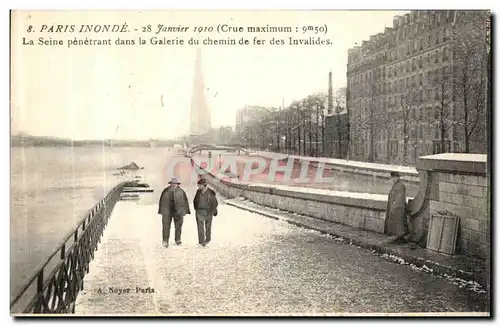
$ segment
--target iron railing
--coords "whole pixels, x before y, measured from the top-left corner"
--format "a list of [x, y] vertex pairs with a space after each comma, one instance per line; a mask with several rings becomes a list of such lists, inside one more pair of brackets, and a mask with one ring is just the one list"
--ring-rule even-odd
[[36, 269], [34, 274], [16, 297], [11, 302], [11, 314], [62, 314], [75, 312], [75, 302], [78, 294], [83, 288], [83, 279], [89, 270], [89, 263], [93, 259], [105, 227], [115, 205], [120, 199], [120, 194], [127, 182], [123, 182], [116, 186], [89, 211], [78, 225], [75, 230], [68, 234], [61, 244], [40, 267]]

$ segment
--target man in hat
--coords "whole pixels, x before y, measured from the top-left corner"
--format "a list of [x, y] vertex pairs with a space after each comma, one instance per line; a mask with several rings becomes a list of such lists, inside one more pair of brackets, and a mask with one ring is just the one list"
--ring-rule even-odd
[[181, 237], [183, 221], [184, 216], [191, 213], [187, 196], [184, 190], [180, 188], [180, 183], [174, 176], [169, 183], [169, 186], [164, 189], [160, 197], [158, 214], [162, 214], [162, 232], [163, 246], [168, 248], [169, 244], [170, 229], [172, 220], [174, 220], [175, 232], [175, 241], [177, 245], [181, 245]]
[[193, 202], [196, 213], [196, 217], [198, 233], [198, 240], [200, 245], [205, 246], [211, 241], [211, 229], [213, 216], [217, 216], [218, 212], [217, 211], [218, 203], [215, 192], [209, 188], [205, 179], [201, 178], [198, 182], [198, 188]]
[[388, 235], [396, 236], [395, 242], [404, 242], [405, 238], [404, 237], [407, 232], [406, 227], [406, 191], [405, 186], [401, 180], [398, 172], [391, 172], [391, 178], [393, 181], [393, 185], [389, 193], [387, 207], [385, 228]]

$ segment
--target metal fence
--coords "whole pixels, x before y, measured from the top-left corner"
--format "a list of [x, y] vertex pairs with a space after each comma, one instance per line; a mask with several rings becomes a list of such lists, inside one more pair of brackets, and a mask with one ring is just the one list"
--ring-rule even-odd
[[78, 294], [83, 288], [83, 278], [88, 273], [90, 261], [94, 258], [94, 254], [115, 204], [120, 200], [120, 194], [127, 182], [123, 182], [116, 186], [89, 211], [75, 229], [64, 239], [62, 243], [41, 266], [36, 269], [34, 274], [16, 297], [11, 302], [11, 314], [54, 314], [75, 313], [75, 302]]

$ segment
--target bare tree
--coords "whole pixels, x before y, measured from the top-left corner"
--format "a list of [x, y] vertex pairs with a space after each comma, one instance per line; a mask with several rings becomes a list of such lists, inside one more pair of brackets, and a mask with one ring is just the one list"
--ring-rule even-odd
[[369, 147], [368, 162], [374, 162], [375, 156], [374, 150], [375, 144], [375, 137], [374, 133], [375, 123], [376, 99], [376, 95], [377, 93], [375, 81], [372, 79], [370, 84], [367, 87], [368, 94], [367, 104], [369, 112], [369, 117], [368, 121], [369, 129]]
[[346, 114], [346, 105], [347, 87], [342, 87], [344, 88], [337, 89], [333, 98], [333, 115], [335, 116], [334, 121], [334, 126], [336, 135], [335, 148], [336, 153], [338, 153], [340, 158], [344, 158], [346, 154], [345, 147], [349, 145], [348, 142], [349, 137], [348, 132], [347, 124], [342, 115]]
[[[298, 152], [295, 154], [300, 155], [301, 153], [301, 122], [302, 117], [301, 110], [301, 104], [299, 101], [295, 101], [291, 104], [294, 109], [294, 123], [292, 129], [294, 132], [294, 149]], [[295, 143], [297, 143], [297, 147], [295, 147]]]
[[312, 138], [313, 130], [312, 126], [313, 114], [311, 103], [311, 98], [309, 95], [305, 101], [306, 107], [306, 116], [308, 124], [308, 143], [309, 141], [308, 151], [305, 156], [314, 156], [312, 152]]
[[410, 89], [403, 92], [403, 93], [399, 98], [400, 109], [401, 114], [400, 114], [402, 130], [403, 140], [403, 165], [408, 166], [408, 150], [410, 134], [409, 135], [410, 117], [411, 111], [415, 106], [419, 104], [421, 99], [416, 91]]
[[325, 150], [325, 110], [326, 104], [325, 106], [326, 100], [326, 94], [325, 96], [319, 95], [318, 98], [318, 104], [321, 114], [321, 127], [322, 147], [322, 155], [324, 156], [326, 155]]
[[[353, 141], [350, 146], [355, 145], [356, 149], [360, 145], [368, 146], [368, 154], [366, 158], [363, 154], [362, 159], [366, 159], [368, 161], [373, 161], [373, 142], [372, 138], [374, 126], [373, 125], [373, 119], [374, 115], [372, 101], [373, 92], [372, 87], [367, 87], [360, 90], [360, 95], [353, 105], [356, 109], [351, 111], [349, 119], [350, 125], [350, 137]], [[365, 150], [363, 150], [364, 154]]]
[[449, 93], [451, 90], [451, 84], [449, 75], [445, 70], [444, 74], [437, 76], [437, 77], [433, 84], [437, 85], [436, 92], [437, 103], [436, 108], [436, 114], [434, 122], [432, 125], [437, 126], [439, 131], [440, 145], [440, 152], [446, 152], [446, 146], [447, 132], [450, 128], [454, 126], [454, 123], [452, 115], [452, 110], [451, 103], [452, 105], [451, 97]]
[[325, 111], [326, 103], [328, 95], [323, 93], [317, 93], [310, 96], [310, 100], [312, 108], [312, 112], [315, 117], [316, 121], [315, 125], [316, 133], [316, 153], [320, 153], [319, 146], [320, 138], [321, 138], [321, 151], [322, 155], [325, 155]]
[[468, 13], [466, 18], [469, 24], [457, 29], [455, 36], [456, 44], [453, 55], [454, 87], [456, 95], [455, 101], [459, 108], [456, 113], [455, 120], [455, 124], [463, 129], [465, 145], [465, 152], [471, 152], [470, 144], [471, 138], [474, 134], [479, 123], [485, 116], [486, 101], [488, 80], [487, 72], [489, 65], [488, 55], [489, 41], [489, 21], [490, 17], [488, 13], [482, 11]]
[[320, 117], [319, 110], [320, 106], [315, 104], [314, 99], [313, 97], [312, 101], [312, 102], [314, 106], [312, 107], [316, 109], [315, 115], [316, 117], [316, 125], [315, 129], [316, 133], [315, 140], [315, 150], [316, 156], [319, 156], [319, 128], [320, 130], [319, 117]]

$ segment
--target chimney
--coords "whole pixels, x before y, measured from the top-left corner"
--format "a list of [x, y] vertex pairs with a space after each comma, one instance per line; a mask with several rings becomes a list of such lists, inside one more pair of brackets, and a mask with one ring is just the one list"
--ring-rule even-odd
[[332, 80], [332, 72], [329, 72], [329, 80], [328, 97], [328, 114], [330, 114], [332, 113], [333, 105], [333, 97]]

